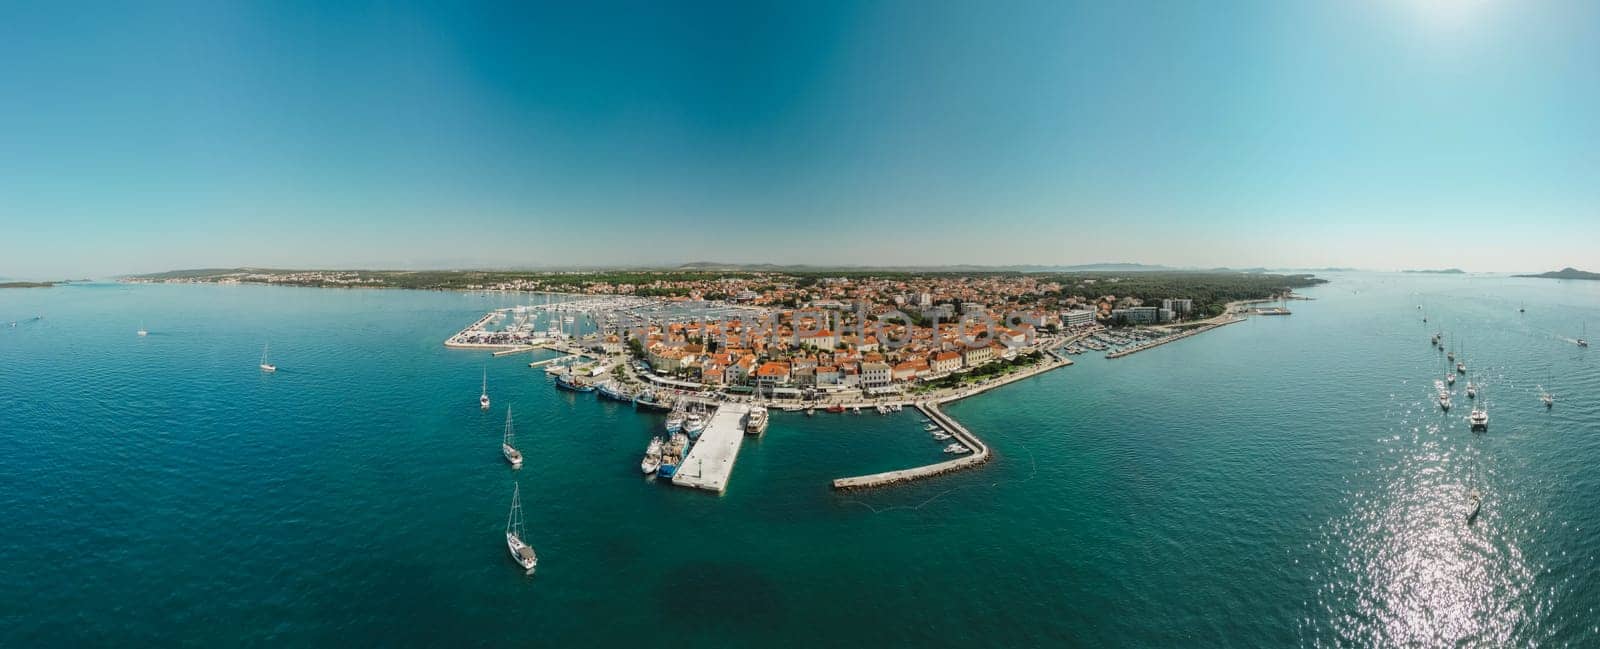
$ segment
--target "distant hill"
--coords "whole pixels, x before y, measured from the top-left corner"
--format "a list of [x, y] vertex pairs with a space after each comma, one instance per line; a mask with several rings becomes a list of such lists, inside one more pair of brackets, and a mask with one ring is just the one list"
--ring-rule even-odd
[[1457, 268], [1450, 268], [1448, 269], [1429, 269], [1407, 270], [1402, 270], [1401, 273], [1430, 274], [1465, 274], [1464, 270]]
[[1600, 280], [1600, 273], [1588, 272], [1575, 269], [1571, 267], [1566, 267], [1559, 271], [1545, 272], [1546, 273], [1523, 275], [1516, 275], [1516, 277], [1527, 277], [1561, 279]]

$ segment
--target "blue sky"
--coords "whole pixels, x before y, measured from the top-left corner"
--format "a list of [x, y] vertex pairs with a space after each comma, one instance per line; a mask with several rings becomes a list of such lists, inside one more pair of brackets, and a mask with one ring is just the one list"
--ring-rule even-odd
[[1517, 270], [1600, 263], [1600, 3], [1491, 0], [1341, 0], [1336, 2], [1122, 3], [1037, 2], [547, 3], [466, 6], [458, 3], [0, 3], [0, 276], [98, 275], [214, 265], [416, 267], [766, 261], [829, 264], [1141, 262], [1181, 265], [1423, 267]]

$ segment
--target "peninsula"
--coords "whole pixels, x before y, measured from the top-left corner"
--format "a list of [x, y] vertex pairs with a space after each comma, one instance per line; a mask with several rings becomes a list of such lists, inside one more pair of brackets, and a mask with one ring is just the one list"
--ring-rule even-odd
[[[789, 272], [698, 272], [675, 270], [596, 273], [528, 274], [485, 285], [480, 270], [435, 275], [436, 280], [473, 283], [462, 290], [528, 293], [527, 304], [492, 309], [443, 342], [449, 348], [488, 350], [501, 357], [545, 348], [564, 355], [527, 364], [558, 376], [555, 389], [593, 393], [643, 409], [676, 411], [680, 420], [704, 416], [712, 443], [685, 441], [656, 456], [675, 484], [723, 492], [749, 416], [764, 421], [766, 408], [844, 413], [920, 408], [952, 442], [945, 451], [962, 457], [930, 466], [837, 480], [836, 488], [851, 489], [893, 484], [978, 465], [990, 458], [984, 442], [938, 410], [938, 406], [1073, 363], [1068, 356], [1096, 351], [1113, 360], [1241, 321], [1246, 313], [1288, 315], [1283, 306], [1246, 308], [1253, 303], [1294, 299], [1291, 288], [1322, 282], [1314, 277], [1233, 273], [905, 273], [848, 271], [808, 274]], [[379, 279], [362, 271], [318, 271], [320, 278]], [[558, 289], [572, 297], [558, 300], [538, 296]], [[289, 279], [253, 271], [251, 277]], [[296, 270], [297, 282], [312, 279]]]

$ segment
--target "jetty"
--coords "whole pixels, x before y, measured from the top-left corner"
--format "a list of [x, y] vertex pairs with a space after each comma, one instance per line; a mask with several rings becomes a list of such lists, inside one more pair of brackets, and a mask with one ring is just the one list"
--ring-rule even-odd
[[733, 404], [722, 404], [718, 408], [682, 462], [672, 480], [674, 485], [708, 490], [721, 494], [725, 491], [744, 438], [744, 419], [749, 410], [748, 406]]
[[915, 403], [916, 407], [973, 452], [951, 460], [923, 466], [860, 476], [835, 479], [832, 486], [838, 490], [864, 489], [885, 486], [943, 474], [980, 465], [991, 459], [991, 452], [988, 446], [958, 422], [941, 411], [933, 401]]

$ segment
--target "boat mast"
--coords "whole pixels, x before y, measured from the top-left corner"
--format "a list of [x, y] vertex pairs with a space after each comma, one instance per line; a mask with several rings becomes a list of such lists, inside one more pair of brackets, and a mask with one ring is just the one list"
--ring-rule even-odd
[[506, 530], [507, 534], [514, 534], [520, 541], [522, 534], [522, 524], [520, 518], [520, 484], [515, 484], [514, 490], [513, 500], [508, 518], [507, 526]]
[[503, 444], [514, 447], [514, 431], [512, 421], [512, 412], [511, 407], [507, 406], [507, 415], [503, 440]]

